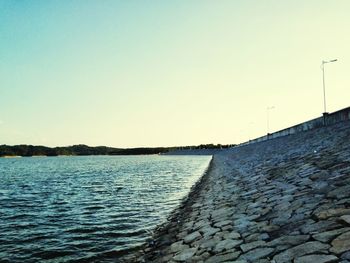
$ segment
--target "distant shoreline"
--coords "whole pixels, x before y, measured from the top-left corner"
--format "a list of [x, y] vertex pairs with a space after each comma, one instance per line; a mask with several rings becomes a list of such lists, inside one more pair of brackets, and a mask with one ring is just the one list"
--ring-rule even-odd
[[92, 147], [87, 145], [80, 144], [71, 146], [59, 147], [34, 146], [32, 145], [16, 145], [12, 146], [6, 145], [0, 145], [0, 157], [5, 157], [5, 158], [21, 156], [22, 157], [45, 156], [49, 157], [56, 156], [80, 156], [103, 155], [113, 156], [118, 155], [143, 155], [166, 154], [173, 154], [171, 155], [179, 154], [192, 153], [196, 151], [200, 152], [207, 151], [216, 151], [234, 146], [235, 145], [230, 145], [210, 144], [195, 146], [166, 147], [149, 147], [127, 148], [118, 148], [103, 146]]

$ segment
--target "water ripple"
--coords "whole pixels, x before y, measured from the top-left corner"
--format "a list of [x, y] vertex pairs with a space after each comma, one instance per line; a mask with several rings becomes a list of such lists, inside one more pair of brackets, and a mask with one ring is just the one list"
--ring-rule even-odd
[[129, 156], [125, 157], [96, 156], [92, 157], [64, 157], [0, 159], [0, 262], [112, 262], [129, 250], [145, 241], [154, 227], [164, 222], [171, 211], [176, 207], [208, 165], [210, 157], [186, 156]]

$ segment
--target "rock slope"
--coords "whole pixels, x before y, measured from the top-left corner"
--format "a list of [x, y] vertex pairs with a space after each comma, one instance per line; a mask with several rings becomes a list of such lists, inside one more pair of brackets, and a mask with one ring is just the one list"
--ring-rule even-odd
[[153, 238], [141, 253], [127, 260], [141, 262], [238, 262], [256, 262], [260, 263], [271, 262], [279, 263], [290, 262], [303, 263], [350, 262], [350, 122], [344, 122], [339, 124], [264, 142], [235, 148], [214, 156], [209, 171], [196, 186], [183, 204], [172, 216], [167, 224], [157, 229]]

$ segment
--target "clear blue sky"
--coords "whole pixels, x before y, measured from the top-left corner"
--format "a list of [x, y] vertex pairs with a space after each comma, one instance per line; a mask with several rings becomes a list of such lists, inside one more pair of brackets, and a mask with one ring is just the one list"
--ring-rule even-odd
[[90, 145], [104, 145], [120, 147], [190, 145], [204, 143], [235, 143], [266, 134], [266, 106], [276, 106], [271, 112], [271, 132], [318, 116], [323, 112], [321, 60], [337, 58], [339, 62], [326, 65], [326, 77], [328, 110], [332, 111], [349, 106], [350, 90], [350, 1], [293, 1], [125, 1], [23, 1], [1, 0], [0, 5], [0, 144], [37, 144], [55, 146], [83, 143]]

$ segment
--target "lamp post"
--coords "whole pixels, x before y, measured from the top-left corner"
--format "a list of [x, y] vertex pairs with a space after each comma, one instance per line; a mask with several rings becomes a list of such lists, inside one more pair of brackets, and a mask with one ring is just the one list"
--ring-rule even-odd
[[275, 108], [274, 106], [271, 106], [266, 108], [267, 112], [267, 136], [269, 136], [269, 111]]
[[323, 87], [324, 103], [324, 115], [327, 114], [326, 107], [326, 98], [325, 83], [325, 74], [324, 65], [328, 63], [336, 62], [338, 60], [336, 59], [332, 59], [334, 60], [324, 61], [323, 59], [321, 67], [322, 68], [323, 76]]

